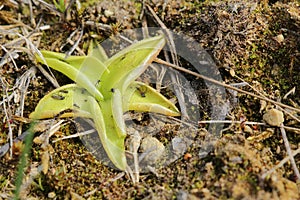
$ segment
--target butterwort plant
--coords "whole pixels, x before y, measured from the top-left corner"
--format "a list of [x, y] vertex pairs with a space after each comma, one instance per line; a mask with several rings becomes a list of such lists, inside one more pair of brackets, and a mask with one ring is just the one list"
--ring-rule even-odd
[[42, 50], [40, 55], [36, 55], [38, 62], [45, 64], [72, 79], [75, 83], [62, 86], [50, 92], [40, 100], [35, 110], [29, 117], [36, 120], [56, 117], [58, 116], [63, 118], [72, 117], [78, 117], [92, 119], [103, 147], [112, 163], [120, 170], [126, 170], [127, 165], [125, 151], [126, 126], [123, 114], [128, 111], [151, 112], [172, 116], [180, 116], [180, 112], [174, 104], [153, 88], [146, 84], [135, 80], [146, 70], [149, 65], [157, 56], [166, 43], [165, 36], [161, 34], [156, 36], [145, 39], [132, 44], [109, 58], [107, 56], [101, 45], [92, 43], [87, 56], [70, 56], [66, 58], [65, 54], [49, 51]]

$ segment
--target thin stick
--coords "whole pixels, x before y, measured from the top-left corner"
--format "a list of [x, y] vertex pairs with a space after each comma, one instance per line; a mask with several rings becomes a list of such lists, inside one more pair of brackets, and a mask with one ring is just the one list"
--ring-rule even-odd
[[178, 70], [195, 76], [198, 78], [204, 79], [217, 85], [219, 85], [229, 89], [234, 90], [241, 93], [246, 94], [253, 97], [275, 104], [275, 105], [290, 109], [298, 113], [300, 113], [300, 109], [275, 101], [266, 97], [257, 95], [247, 91], [229, 85], [218, 81], [216, 80], [200, 74], [189, 70], [181, 67], [177, 65], [172, 64], [158, 58], [157, 58], [154, 60], [158, 63], [163, 64], [167, 66], [171, 67]]
[[[148, 29], [146, 17], [143, 15], [142, 19], [141, 17], [142, 21], [142, 28], [143, 38], [149, 38], [149, 30]], [[144, 3], [143, 1], [143, 4], [142, 13], [144, 9]]]
[[65, 120], [61, 120], [56, 123], [57, 124], [52, 125], [50, 129], [47, 134], [48, 134], [47, 140], [47, 144], [49, 144], [49, 138], [57, 132], [60, 128], [63, 122], [65, 122]]
[[66, 54], [65, 59], [71, 55], [75, 49], [79, 51], [82, 55], [86, 55], [85, 54], [82, 50], [78, 48], [79, 42], [81, 41], [83, 34], [83, 30], [84, 28], [82, 24], [82, 30], [80, 32], [79, 38], [77, 39], [75, 43], [69, 38], [67, 40], [69, 43], [73, 45], [70, 50], [66, 52]]
[[[173, 37], [171, 32], [170, 31], [156, 14], [152, 8], [147, 4], [147, 7], [150, 12], [162, 29], [162, 31], [166, 34], [167, 44], [169, 47], [171, 55], [172, 61], [174, 64], [178, 66], [179, 64], [178, 60], [177, 55], [176, 49]], [[181, 110], [182, 117], [189, 119], [189, 115], [187, 114], [187, 110], [184, 97], [183, 95], [182, 88], [178, 86], [181, 85], [179, 82], [178, 72], [174, 71], [171, 71], [170, 76], [171, 74], [171, 79], [174, 84], [174, 90], [180, 106]], [[167, 58], [169, 57], [165, 56], [167, 60]]]
[[[262, 122], [258, 122], [242, 121], [223, 120], [204, 120], [202, 121], [198, 121], [198, 123], [201, 123], [206, 124], [204, 123], [211, 124], [216, 123], [216, 124], [220, 123], [225, 124], [242, 124], [242, 123], [246, 125], [253, 125], [270, 126], [267, 124]], [[176, 118], [174, 117], [168, 116], [168, 118], [178, 122], [181, 123], [182, 123], [193, 128], [197, 128], [197, 125], [194, 123], [192, 124]], [[296, 133], [300, 133], [300, 129], [298, 128], [287, 126], [282, 126], [287, 130], [294, 131]]]
[[[7, 119], [7, 123], [9, 130], [9, 134], [8, 132], [9, 138], [9, 145], [11, 148], [13, 144], [13, 138], [12, 127], [10, 121], [11, 118], [10, 117], [9, 112], [8, 114], [6, 104], [3, 100], [3, 108], [5, 113], [6, 121]], [[7, 97], [8, 95], [7, 90], [5, 84], [0, 76], [0, 80], [2, 84], [2, 87], [5, 92], [5, 96]], [[10, 150], [10, 156], [12, 156], [12, 148]], [[7, 101], [8, 107], [9, 108], [10, 108], [9, 101]]]
[[61, 12], [56, 9], [54, 5], [48, 3], [42, 0], [36, 0], [42, 4], [51, 11], [57, 13], [55, 14], [61, 15]]
[[198, 129], [197, 128], [198, 124], [197, 124], [194, 122], [187, 122], [180, 119], [174, 118], [176, 117], [168, 116], [166, 117], [168, 118], [175, 121], [186, 125], [192, 128]]
[[286, 126], [282, 126], [287, 130], [294, 131], [294, 132], [299, 134], [300, 133], [300, 129], [298, 128]]
[[[159, 72], [159, 66], [152, 63], [149, 65], [156, 73], [156, 89], [159, 93], [160, 92], [162, 83], [166, 70], [166, 68], [165, 67], [161, 67], [161, 72]], [[142, 21], [142, 26], [143, 38], [149, 38], [149, 32], [147, 24], [146, 18], [144, 15]], [[166, 51], [164, 51], [165, 57], [167, 59], [168, 59]], [[143, 10], [144, 8], [144, 3], [146, 2], [143, 2]]]
[[130, 151], [132, 152], [134, 159], [134, 169], [132, 177], [134, 178], [133, 181], [134, 183], [138, 183], [139, 181], [139, 169], [140, 169], [139, 165], [138, 150], [140, 146], [141, 140], [142, 139], [138, 131], [135, 131], [131, 137], [132, 137], [132, 140], [130, 146]]
[[[12, 55], [11, 54], [4, 46], [0, 45], [0, 46], [3, 50], [4, 51], [6, 52], [8, 56], [11, 60], [17, 71], [18, 69], [17, 65]], [[5, 55], [4, 57], [6, 57]]]
[[93, 129], [92, 129], [82, 132], [77, 133], [69, 136], [65, 136], [61, 138], [57, 139], [51, 142], [54, 143], [55, 143], [59, 141], [67, 139], [74, 138], [90, 134], [95, 132], [97, 130]]
[[[50, 124], [50, 122], [53, 120], [51, 119], [52, 120], [47, 120], [41, 121], [37, 123], [32, 127], [34, 128], [33, 131], [36, 132], [42, 132], [49, 128]], [[11, 147], [10, 142], [10, 140], [8, 144], [7, 142], [5, 145], [0, 146], [0, 158], [4, 156], [10, 148], [8, 147]], [[31, 133], [30, 129], [27, 130], [13, 140], [13, 142], [19, 141], [23, 141], [26, 137], [27, 135]]]
[[34, 16], [33, 11], [32, 1], [28, 1], [29, 8], [30, 12], [30, 19], [31, 23], [35, 28], [36, 25], [35, 20], [33, 16]]
[[97, 23], [94, 21], [87, 21], [86, 20], [85, 25], [93, 26], [99, 29], [99, 30], [106, 31], [111, 31], [112, 29], [113, 28], [109, 25], [101, 23]]
[[151, 13], [157, 22], [161, 27], [163, 31], [164, 32], [165, 32], [167, 40], [168, 40], [168, 45], [170, 49], [171, 54], [173, 62], [174, 62], [174, 64], [178, 65], [178, 61], [177, 56], [175, 45], [172, 35], [169, 30], [156, 14], [152, 8], [147, 4], [147, 7], [148, 9]]
[[[210, 124], [215, 123], [220, 123], [231, 124], [233, 123], [238, 124], [242, 124], [242, 123], [246, 125], [256, 125], [269, 126], [268, 124], [260, 122], [256, 122], [244, 121], [239, 121], [223, 120], [211, 120], [209, 121], [200, 121], [197, 123], [206, 123]], [[287, 126], [283, 126], [283, 128], [291, 131], [300, 132], [300, 129], [298, 128]]]
[[232, 123], [236, 124], [240, 124], [253, 125], [266, 125], [268, 124], [257, 122], [242, 121], [238, 121], [224, 120], [213, 120], [207, 121], [203, 120], [205, 121], [199, 121], [199, 123], [206, 123], [210, 124], [217, 123], [221, 123], [232, 124]]
[[20, 91], [21, 93], [19, 102], [20, 104], [16, 111], [15, 115], [17, 115], [23, 117], [23, 113], [24, 109], [25, 100], [28, 88], [32, 78], [35, 76], [36, 72], [36, 68], [34, 66], [29, 69], [18, 79], [17, 80], [15, 86], [16, 84], [16, 89]]
[[[29, 49], [33, 50], [33, 53], [37, 53], [43, 60], [46, 64], [46, 62], [40, 51], [37, 48], [28, 38], [31, 36], [35, 36], [36, 35], [32, 32], [25, 36], [24, 36], [18, 33], [12, 33], [14, 34], [18, 36], [19, 36], [19, 38], [12, 41], [13, 42], [7, 43], [3, 46], [13, 46], [11, 47], [15, 48], [15, 46], [19, 45], [19, 43], [23, 42], [23, 40], [25, 41], [28, 48]], [[51, 78], [54, 77], [50, 69], [49, 70], [52, 76], [50, 76], [50, 74], [40, 66], [38, 65], [37, 67], [44, 75], [55, 87], [59, 87], [59, 85], [55, 78]], [[7, 33], [11, 33], [11, 31], [6, 31]], [[40, 35], [40, 33], [35, 34], [38, 35]], [[48, 65], [47, 67], [49, 68]]]
[[[246, 83], [247, 85], [248, 86], [255, 91], [255, 92], [264, 97], [267, 98], [265, 95], [260, 92], [255, 88], [248, 83], [243, 79], [240, 77], [236, 75], [233, 77], [235, 77], [240, 80]], [[300, 123], [300, 119], [299, 119], [286, 110], [278, 106], [278, 109], [282, 111], [286, 114], [288, 115], [295, 120]], [[289, 93], [293, 90], [289, 91], [283, 98], [284, 100], [286, 96], [287, 98], [288, 93]]]
[[283, 123], [281, 123], [280, 128], [282, 135], [283, 141], [284, 139], [284, 144], [286, 148], [287, 152], [289, 158], [293, 169], [295, 174], [300, 182], [300, 174], [295, 161], [290, 147], [289, 142], [287, 138], [285, 130], [283, 126]]
[[[288, 156], [286, 157], [282, 160], [274, 167], [268, 171], [263, 174], [262, 174], [261, 178], [264, 179], [270, 175], [276, 170], [281, 167], [287, 162], [290, 160], [290, 157]], [[293, 157], [300, 153], [300, 148], [296, 149], [298, 150], [293, 151], [292, 155]]]

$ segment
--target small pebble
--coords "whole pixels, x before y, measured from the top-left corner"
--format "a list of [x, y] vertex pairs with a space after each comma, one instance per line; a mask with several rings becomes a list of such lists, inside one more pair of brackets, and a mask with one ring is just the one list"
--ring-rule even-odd
[[48, 194], [48, 198], [52, 199], [56, 197], [56, 193], [54, 192], [49, 192]]
[[278, 35], [273, 38], [279, 43], [282, 43], [284, 40], [284, 36], [281, 34]]
[[104, 13], [105, 17], [110, 17], [114, 15], [114, 13], [113, 12], [109, 10], [105, 10]]
[[187, 146], [185, 142], [182, 138], [178, 137], [176, 137], [172, 139], [172, 148], [175, 154], [181, 155], [186, 151], [187, 147]]
[[279, 127], [281, 123], [285, 122], [284, 121], [284, 117], [283, 112], [276, 109], [271, 109], [267, 111], [263, 116], [263, 120], [268, 124], [272, 126], [276, 126]]
[[244, 131], [245, 133], [249, 133], [252, 134], [253, 132], [252, 128], [250, 126], [246, 125], [244, 127]]

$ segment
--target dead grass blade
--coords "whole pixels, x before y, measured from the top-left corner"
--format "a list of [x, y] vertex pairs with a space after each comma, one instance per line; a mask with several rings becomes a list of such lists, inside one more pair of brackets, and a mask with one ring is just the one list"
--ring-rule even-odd
[[[11, 113], [9, 101], [5, 102], [3, 99], [3, 108], [5, 115], [6, 120], [8, 127], [9, 132], [8, 133], [9, 141], [9, 145], [11, 148], [13, 144], [13, 129], [10, 122], [12, 118]], [[4, 95], [2, 96], [7, 97], [8, 95], [8, 91], [7, 86], [2, 79], [2, 77], [0, 77], [0, 81], [3, 89]], [[12, 148], [10, 150], [10, 155], [12, 158]]]

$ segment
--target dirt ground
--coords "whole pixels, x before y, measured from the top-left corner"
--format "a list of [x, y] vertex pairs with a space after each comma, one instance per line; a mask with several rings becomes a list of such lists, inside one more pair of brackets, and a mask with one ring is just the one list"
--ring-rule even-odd
[[[81, 8], [74, 2], [65, 12], [51, 1], [46, 4], [41, 1], [34, 1], [30, 4], [7, 0], [0, 0], [0, 47], [1, 113], [0, 146], [8, 142], [10, 131], [16, 137], [30, 127], [26, 120], [41, 98], [56, 87], [41, 72], [33, 56], [34, 48], [50, 50], [60, 52], [66, 52], [80, 36], [80, 31], [84, 23], [83, 33], [75, 53], [80, 50], [87, 52], [87, 42], [93, 39], [100, 41], [123, 30], [137, 28], [143, 25], [142, 15], [149, 26], [159, 26], [147, 6], [151, 7], [168, 29], [193, 37], [210, 54], [217, 66], [225, 83], [230, 84], [245, 81], [253, 87], [243, 86], [242, 89], [267, 97], [299, 109], [300, 99], [300, 1], [250, 1], [231, 0], [221, 1], [164, 1], [160, 0], [144, 1], [80, 1]], [[290, 160], [279, 167], [276, 166], [287, 157], [287, 151], [279, 128], [263, 125], [227, 124], [222, 134], [214, 143], [213, 149], [203, 158], [199, 156], [199, 151], [205, 144], [202, 140], [207, 133], [205, 123], [201, 123], [195, 140], [184, 155], [169, 165], [152, 172], [140, 174], [140, 181], [135, 185], [127, 174], [111, 169], [95, 159], [78, 138], [63, 140], [50, 144], [46, 149], [34, 141], [28, 166], [24, 171], [25, 177], [21, 191], [21, 199], [186, 199], [300, 199], [300, 182], [294, 172]], [[263, 122], [263, 115], [267, 108], [276, 106], [245, 94], [239, 93], [227, 98], [238, 100], [231, 104], [226, 120], [254, 122]], [[0, 160], [0, 199], [11, 199], [15, 188], [16, 173], [21, 151], [24, 146], [23, 142], [14, 142], [12, 158], [7, 152]], [[300, 113], [292, 112], [293, 118], [284, 112], [287, 135], [291, 149], [295, 151], [300, 148]], [[50, 140], [57, 139], [64, 135], [74, 134], [74, 129], [71, 124], [60, 128]], [[70, 83], [70, 80], [52, 70], [60, 85]], [[50, 152], [50, 160], [46, 162], [42, 156], [44, 151]], [[298, 154], [293, 157], [300, 168], [300, 155]], [[42, 162], [48, 169], [45, 173], [40, 170]], [[294, 88], [294, 93], [288, 93]], [[267, 173], [276, 168], [272, 173]]]

